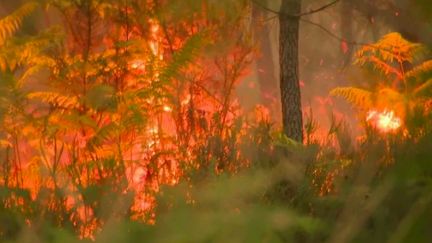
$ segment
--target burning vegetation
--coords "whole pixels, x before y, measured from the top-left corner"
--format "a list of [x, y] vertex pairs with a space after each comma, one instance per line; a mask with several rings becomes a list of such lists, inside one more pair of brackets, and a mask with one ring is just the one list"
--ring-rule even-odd
[[367, 113], [366, 121], [370, 123], [371, 125], [375, 127], [380, 131], [385, 133], [397, 131], [402, 125], [402, 122], [400, 118], [396, 116], [395, 115], [393, 111], [389, 111], [385, 110], [383, 112], [379, 112], [375, 110], [372, 110]]
[[[421, 213], [431, 211], [429, 147], [431, 139], [432, 64], [427, 46], [409, 41], [396, 32], [384, 35], [377, 43], [359, 44], [331, 35], [340, 40], [345, 67], [352, 54], [356, 70], [364, 70], [366, 83], [351, 82], [352, 86], [332, 88], [328, 96], [313, 95], [314, 104], [301, 105], [300, 90], [312, 89], [312, 85], [298, 75], [298, 35], [299, 21], [318, 26], [304, 17], [334, 7], [341, 2], [346, 13], [346, 1], [336, 1], [303, 13], [289, 7], [289, 1], [282, 0], [281, 12], [274, 11], [262, 1], [129, 0], [121, 1], [99, 0], [44, 0], [10, 4], [11, 10], [0, 21], [0, 240], [24, 242], [34, 238], [38, 241], [163, 242], [262, 242], [363, 242], [371, 239], [366, 232], [374, 232], [371, 238], [399, 242], [413, 234], [406, 225], [417, 218], [420, 230], [432, 222]], [[259, 35], [269, 21], [276, 18], [263, 14], [264, 10], [278, 16], [280, 24], [280, 89], [274, 79], [273, 58], [266, 58], [274, 49], [269, 40]], [[334, 97], [340, 97], [354, 106], [357, 120], [350, 125]], [[245, 104], [239, 94], [250, 96], [251, 90], [259, 92], [260, 104]], [[411, 187], [403, 207], [394, 203]], [[379, 228], [387, 219], [392, 230]], [[295, 7], [301, 10], [300, 0], [291, 0]], [[300, 55], [300, 63], [314, 62]], [[334, 79], [333, 73], [317, 78]], [[322, 118], [330, 111], [330, 123]], [[351, 134], [352, 126], [362, 133]], [[397, 234], [389, 234], [395, 228], [402, 231]], [[318, 66], [327, 65], [321, 57]]]

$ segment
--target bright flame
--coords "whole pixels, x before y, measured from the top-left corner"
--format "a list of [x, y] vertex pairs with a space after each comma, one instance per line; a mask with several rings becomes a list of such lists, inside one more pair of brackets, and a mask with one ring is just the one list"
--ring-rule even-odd
[[389, 111], [385, 110], [383, 112], [379, 112], [375, 110], [370, 110], [367, 114], [366, 120], [381, 131], [386, 133], [389, 132], [395, 131], [401, 127], [402, 123], [401, 119], [395, 115], [393, 111]]
[[141, 71], [145, 71], [145, 64], [144, 60], [139, 59], [135, 59], [137, 60], [133, 60], [130, 64], [130, 66], [132, 69], [136, 69]]

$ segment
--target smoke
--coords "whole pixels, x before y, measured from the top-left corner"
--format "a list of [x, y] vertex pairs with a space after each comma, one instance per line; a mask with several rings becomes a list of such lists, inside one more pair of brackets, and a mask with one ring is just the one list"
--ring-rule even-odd
[[[338, 86], [355, 86], [367, 82], [367, 78], [362, 72], [360, 68], [354, 65], [355, 53], [364, 43], [373, 43], [388, 32], [399, 31], [404, 32], [404, 25], [397, 25], [408, 16], [417, 18], [412, 21], [419, 23], [423, 17], [413, 15], [413, 8], [403, 8], [408, 4], [406, 0], [392, 1], [378, 1], [374, 3], [367, 1], [353, 1], [345, 0], [324, 11], [304, 17], [305, 21], [301, 21], [300, 35], [299, 68], [302, 97], [302, 103], [304, 114], [312, 111], [314, 119], [318, 122], [320, 132], [325, 133], [329, 128], [334, 117], [339, 120], [344, 120], [349, 126], [354, 137], [362, 133], [362, 128], [355, 109], [342, 100], [329, 96], [329, 91]], [[281, 123], [279, 80], [278, 37], [279, 28], [277, 16], [253, 4], [251, 16], [254, 32], [254, 40], [257, 46], [257, 58], [250, 75], [238, 86], [237, 91], [240, 102], [247, 111], [258, 105], [263, 105], [268, 108], [276, 127], [280, 127]], [[421, 39], [428, 35], [424, 30], [426, 24], [419, 24], [419, 29], [410, 28], [411, 36], [417, 36], [417, 39]], [[303, 5], [303, 10], [315, 9], [323, 4], [320, 2], [304, 0]], [[271, 9], [278, 10], [280, 1], [259, 1]], [[272, 103], [265, 99], [268, 94], [273, 98]]]

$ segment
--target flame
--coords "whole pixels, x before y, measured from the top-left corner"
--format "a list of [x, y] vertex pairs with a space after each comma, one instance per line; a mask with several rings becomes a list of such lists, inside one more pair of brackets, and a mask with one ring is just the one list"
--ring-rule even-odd
[[167, 112], [171, 112], [172, 110], [172, 108], [170, 106], [166, 105], [163, 106], [163, 111]]
[[[130, 131], [120, 132], [115, 141], [107, 139], [102, 142], [95, 152], [104, 156], [117, 155], [117, 150], [127, 172], [128, 187], [125, 193], [129, 190], [134, 191], [134, 203], [131, 209], [133, 214], [132, 218], [147, 219], [149, 213], [156, 206], [154, 192], [157, 192], [160, 184], [177, 184], [182, 174], [182, 169], [178, 163], [195, 159], [195, 146], [206, 146], [207, 134], [213, 134], [209, 131], [205, 131], [214, 118], [212, 114], [220, 109], [218, 97], [210, 93], [206, 94], [196, 91], [194, 84], [190, 86], [189, 94], [179, 91], [178, 101], [165, 104], [159, 109], [151, 109], [154, 103], [159, 108], [159, 98], [149, 97], [138, 97], [139, 109], [148, 109], [149, 118], [143, 129], [132, 127]], [[126, 82], [133, 84], [122, 88], [119, 92], [138, 91], [159, 82], [159, 75], [164, 66], [164, 59], [165, 37], [157, 20], [150, 20], [150, 36], [146, 38], [148, 46], [139, 56], [133, 56], [127, 62], [128, 73], [125, 77]], [[79, 193], [75, 197], [69, 196], [66, 203], [68, 210], [72, 211], [74, 226], [80, 225], [80, 237], [91, 239], [99, 224], [97, 216], [91, 207], [82, 204], [83, 200]], [[49, 188], [55, 188], [53, 182], [39, 177], [39, 173], [34, 173], [40, 164], [50, 165], [55, 162], [50, 159], [45, 159], [42, 163], [28, 163], [28, 166], [24, 165], [23, 187], [30, 189], [34, 200], [36, 200], [38, 191], [43, 185]], [[63, 151], [86, 151], [88, 144], [95, 135], [90, 128], [88, 133], [84, 126], [78, 130], [71, 130], [58, 140], [67, 148]], [[101, 113], [100, 121], [100, 127], [116, 124], [121, 121], [123, 112], [136, 111], [129, 108], [129, 103], [119, 105], [119, 112], [113, 115]], [[91, 167], [78, 175], [79, 179], [83, 178], [83, 186], [90, 185], [109, 173], [104, 168], [96, 175]], [[58, 159], [63, 164], [68, 165], [70, 155], [66, 152], [57, 155], [57, 143], [43, 144], [50, 158]], [[233, 116], [241, 116], [240, 111], [234, 109], [225, 115], [227, 123], [233, 121]], [[63, 118], [56, 115], [50, 115], [49, 124], [59, 124], [63, 122]], [[68, 180], [75, 178], [66, 177], [64, 183], [69, 191], [75, 192], [75, 185]], [[187, 148], [186, 155], [170, 153], [177, 150], [178, 143]], [[180, 133], [194, 130], [198, 130], [192, 137], [178, 138]], [[0, 147], [15, 147], [7, 140], [0, 140]], [[238, 101], [231, 98], [227, 104], [231, 107], [238, 107]], [[269, 111], [263, 108], [261, 116], [263, 120], [269, 118]], [[37, 138], [34, 147], [43, 146]], [[15, 149], [24, 155], [22, 145]], [[154, 55], [157, 59], [147, 58], [148, 53]], [[110, 71], [116, 67], [110, 65], [105, 70]], [[19, 186], [17, 171], [16, 176], [15, 186]], [[115, 150], [110, 149], [112, 145], [116, 145]], [[88, 159], [83, 157], [83, 164]], [[176, 45], [180, 45], [182, 41], [178, 41]], [[79, 154], [88, 154], [77, 152]]]
[[145, 71], [145, 61], [140, 59], [135, 59], [137, 60], [133, 60], [130, 64], [130, 67], [133, 69], [143, 71]]
[[385, 110], [381, 112], [374, 110], [372, 110], [367, 113], [366, 121], [368, 122], [379, 130], [385, 133], [397, 131], [402, 125], [402, 122], [400, 118], [396, 116], [395, 117], [394, 111], [391, 111]]

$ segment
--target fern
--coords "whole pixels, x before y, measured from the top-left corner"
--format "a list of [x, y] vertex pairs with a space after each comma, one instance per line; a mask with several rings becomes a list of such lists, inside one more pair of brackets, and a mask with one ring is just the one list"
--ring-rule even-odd
[[431, 98], [432, 96], [432, 79], [428, 79], [427, 81], [415, 88], [413, 92], [414, 96], [419, 97], [427, 98]]
[[[426, 61], [415, 67], [410, 70], [404, 70], [406, 62], [412, 64], [420, 52], [424, 47], [418, 44], [407, 41], [398, 33], [390, 33], [374, 44], [365, 46], [358, 51], [356, 63], [362, 65], [370, 64], [377, 70], [385, 75], [381, 83], [375, 86], [381, 88], [373, 90], [365, 90], [353, 87], [337, 88], [331, 91], [332, 95], [342, 97], [357, 107], [362, 108], [369, 108], [373, 106], [384, 109], [391, 108], [403, 115], [409, 113], [407, 110], [424, 101], [432, 96], [432, 82], [429, 77], [432, 72], [432, 60]], [[390, 84], [392, 88], [382, 86], [386, 86]]]
[[50, 66], [54, 63], [52, 59], [43, 55], [42, 55], [44, 51], [49, 49], [50, 46], [54, 43], [58, 43], [61, 37], [58, 33], [56, 29], [53, 29], [42, 33], [37, 36], [33, 37], [29, 37], [15, 38], [6, 42], [0, 50], [0, 70], [4, 72], [4, 71], [9, 70], [14, 71], [18, 66], [31, 65], [37, 65]]
[[363, 89], [351, 87], [339, 87], [334, 89], [329, 93], [333, 96], [337, 96], [341, 97], [345, 99], [353, 105], [359, 108], [366, 109], [370, 108], [372, 105], [372, 92]]
[[0, 46], [4, 44], [5, 41], [16, 33], [22, 24], [24, 18], [32, 13], [37, 6], [38, 4], [35, 2], [32, 2], [25, 4], [11, 14], [0, 20]]
[[420, 44], [412, 43], [404, 39], [399, 33], [394, 32], [386, 35], [380, 39], [377, 43], [366, 45], [360, 49], [357, 53], [357, 63], [363, 63], [363, 58], [370, 56], [376, 57], [383, 61], [388, 63], [397, 62], [399, 63], [408, 62], [412, 63], [415, 57], [423, 47]]
[[114, 137], [119, 133], [120, 133], [120, 127], [115, 123], [111, 123], [107, 125], [100, 128], [96, 133], [89, 141], [87, 144], [88, 149], [91, 151], [95, 151], [103, 145], [103, 143], [110, 139]]
[[405, 74], [406, 76], [406, 78], [412, 78], [416, 79], [420, 78], [424, 75], [430, 75], [432, 72], [432, 60], [428, 60], [413, 68]]
[[167, 82], [178, 74], [180, 70], [192, 61], [197, 54], [199, 49], [200, 49], [204, 42], [204, 38], [202, 34], [196, 34], [189, 38], [185, 43], [182, 48], [175, 53], [173, 55], [172, 61], [164, 68], [160, 75], [160, 81]]
[[35, 59], [32, 66], [31, 66], [24, 70], [23, 74], [21, 75], [17, 81], [17, 85], [20, 87], [31, 77], [39, 73], [45, 69], [45, 68], [54, 66], [55, 62], [54, 60], [48, 57], [38, 57], [40, 58]]
[[374, 56], [369, 56], [371, 57], [364, 57], [364, 61], [366, 62], [366, 61], [372, 64], [375, 69], [386, 75], [393, 74], [397, 79], [402, 80], [403, 78], [403, 76], [402, 71], [388, 63]]
[[61, 93], [51, 92], [34, 92], [27, 95], [28, 99], [37, 99], [43, 101], [43, 102], [54, 106], [57, 107], [70, 110], [71, 109], [75, 109], [79, 107], [80, 105], [79, 100], [75, 97], [68, 96], [60, 94]]

